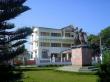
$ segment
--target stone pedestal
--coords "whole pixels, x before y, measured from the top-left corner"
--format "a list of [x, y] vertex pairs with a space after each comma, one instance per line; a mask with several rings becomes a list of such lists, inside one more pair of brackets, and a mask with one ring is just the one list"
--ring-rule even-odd
[[76, 46], [73, 46], [72, 49], [72, 58], [71, 59], [72, 65], [77, 66], [84, 66], [91, 65], [92, 61], [92, 56], [91, 49], [89, 49], [87, 45], [80, 45]]

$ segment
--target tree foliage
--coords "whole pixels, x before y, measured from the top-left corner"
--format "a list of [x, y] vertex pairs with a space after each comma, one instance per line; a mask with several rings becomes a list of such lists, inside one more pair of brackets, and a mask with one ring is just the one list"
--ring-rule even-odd
[[110, 82], [110, 62], [102, 64], [101, 64], [97, 73], [99, 77], [98, 80], [98, 82]]
[[94, 49], [93, 50], [93, 56], [98, 55], [99, 55], [100, 51], [99, 38], [97, 35], [94, 35], [92, 34], [88, 36], [88, 42], [90, 46], [90, 48]]
[[107, 49], [103, 51], [103, 63], [105, 64], [110, 62], [110, 50]]
[[100, 45], [100, 37], [101, 39], [101, 44], [103, 47], [103, 51], [102, 49], [103, 53], [103, 56], [102, 54], [103, 58], [102, 60], [103, 60], [101, 65], [99, 67], [98, 73], [99, 79], [98, 77], [98, 82], [110, 82], [110, 26], [108, 26], [108, 27], [102, 30], [101, 31], [98, 35], [90, 35], [88, 38], [89, 43], [92, 48], [93, 48], [96, 54], [97, 50], [99, 50], [99, 55], [100, 53], [100, 47], [95, 45]]
[[31, 28], [27, 27], [19, 28], [16, 30], [11, 30], [16, 27], [15, 26], [13, 23], [8, 22], [8, 20], [13, 19], [17, 16], [26, 11], [30, 9], [29, 7], [24, 5], [24, 2], [27, 0], [0, 0], [0, 77], [1, 75], [0, 80], [0, 82], [14, 82], [16, 80], [17, 76], [20, 77], [21, 72], [18, 72], [16, 69], [16, 67], [11, 66], [8, 62], [12, 59], [21, 54], [25, 51], [23, 49], [24, 47], [23, 45], [26, 41], [26, 37], [32, 32]]
[[99, 44], [99, 37], [96, 35], [92, 34], [88, 36], [88, 40], [90, 44], [96, 43], [94, 44]]
[[110, 49], [110, 26], [106, 27], [105, 29], [101, 30], [99, 34], [97, 35], [92, 34], [88, 36], [88, 41], [90, 45], [95, 51], [96, 54], [96, 52], [100, 53], [100, 37], [101, 39], [101, 44], [104, 50], [104, 48]]
[[100, 35], [102, 40], [102, 44], [108, 48], [110, 48], [110, 26], [107, 27], [100, 32]]
[[100, 66], [98, 72], [98, 77], [99, 75], [98, 82], [110, 82], [110, 50], [106, 49], [105, 51], [104, 49], [103, 56], [103, 62]]

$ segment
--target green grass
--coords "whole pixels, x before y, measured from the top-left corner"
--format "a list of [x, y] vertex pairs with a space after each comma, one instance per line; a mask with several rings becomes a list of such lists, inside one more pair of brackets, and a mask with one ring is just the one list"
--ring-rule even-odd
[[87, 74], [81, 74], [77, 73], [79, 74], [75, 73], [63, 72], [56, 71], [49, 69], [43, 69], [45, 70], [41, 69], [36, 70], [30, 71], [31, 70], [27, 71], [24, 71], [24, 77], [23, 81], [26, 82], [97, 82], [97, 78], [96, 75], [95, 75], [91, 74], [93, 75]]

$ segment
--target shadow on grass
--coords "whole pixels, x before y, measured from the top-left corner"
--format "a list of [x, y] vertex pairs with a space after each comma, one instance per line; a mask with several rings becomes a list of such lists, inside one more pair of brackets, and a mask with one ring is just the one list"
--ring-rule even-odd
[[10, 65], [9, 65], [4, 64], [0, 65], [0, 82], [24, 82], [20, 79], [22, 79], [22, 70], [19, 69], [21, 68], [12, 67], [14, 66]]
[[53, 68], [46, 68], [40, 67], [42, 68], [21, 68], [22, 71], [34, 71], [47, 70], [53, 70]]

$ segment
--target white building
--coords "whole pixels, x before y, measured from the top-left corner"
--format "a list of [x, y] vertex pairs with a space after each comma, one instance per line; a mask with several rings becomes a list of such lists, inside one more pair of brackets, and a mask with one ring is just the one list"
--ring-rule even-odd
[[35, 60], [37, 65], [42, 65], [57, 64], [71, 64], [71, 52], [68, 52], [68, 54], [62, 53], [64, 51], [71, 48], [71, 47], [74, 43], [73, 37], [74, 33], [73, 30], [74, 32], [74, 27], [71, 25], [68, 26], [61, 29], [46, 28], [42, 27], [36, 27], [33, 29], [32, 38], [31, 36], [32, 44], [31, 46], [32, 56], [30, 60]]

